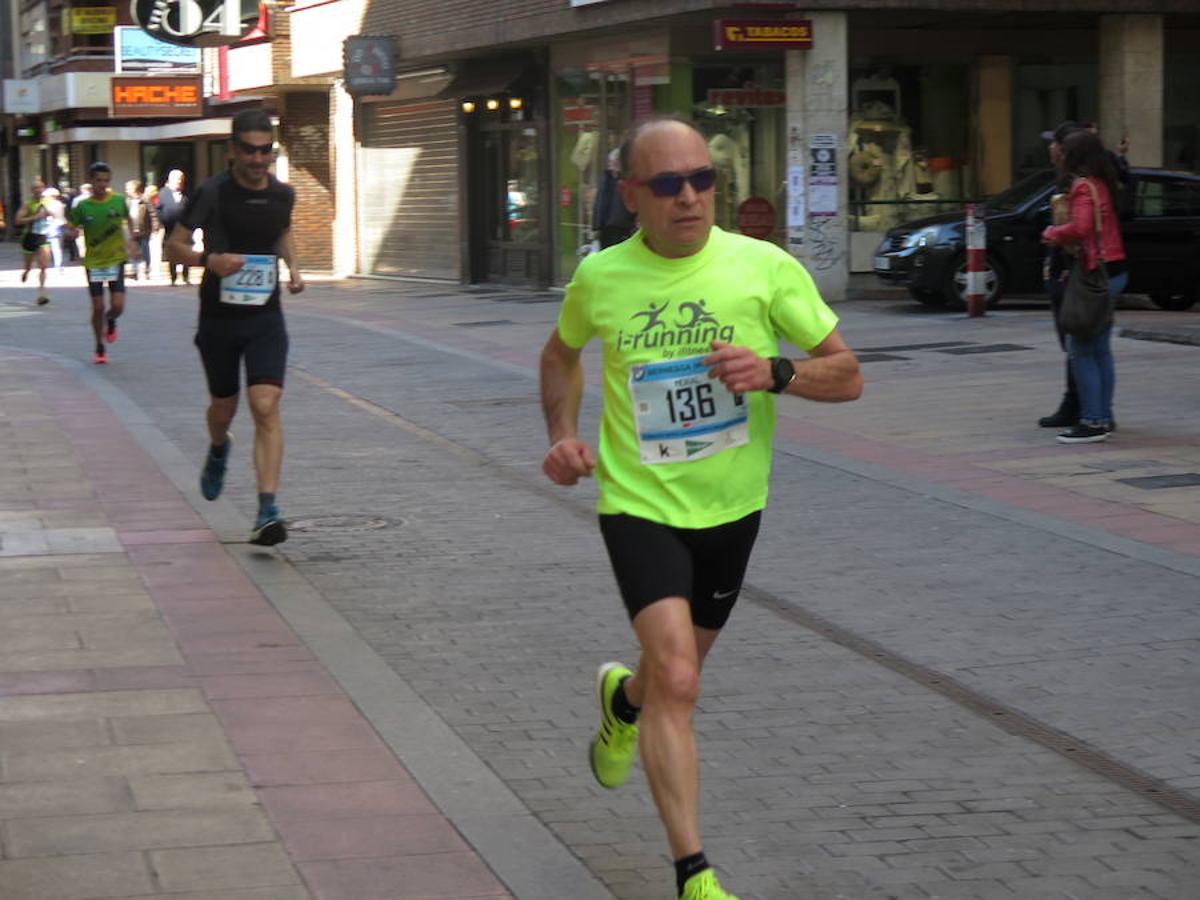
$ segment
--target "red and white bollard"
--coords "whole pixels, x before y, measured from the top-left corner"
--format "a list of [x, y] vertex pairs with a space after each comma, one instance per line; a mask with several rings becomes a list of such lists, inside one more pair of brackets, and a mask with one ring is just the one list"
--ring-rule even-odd
[[967, 204], [966, 209], [966, 292], [965, 301], [969, 318], [985, 316], [987, 291], [986, 282], [987, 269], [986, 248], [986, 226], [983, 218], [976, 216], [976, 204]]

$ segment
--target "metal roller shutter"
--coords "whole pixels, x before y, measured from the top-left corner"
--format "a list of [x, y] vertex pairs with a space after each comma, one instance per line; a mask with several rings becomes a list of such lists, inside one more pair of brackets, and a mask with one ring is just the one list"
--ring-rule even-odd
[[361, 271], [367, 274], [415, 276], [459, 280], [463, 266], [460, 258], [457, 108], [453, 100], [413, 104], [373, 103], [366, 105], [364, 134], [360, 151], [359, 188]]

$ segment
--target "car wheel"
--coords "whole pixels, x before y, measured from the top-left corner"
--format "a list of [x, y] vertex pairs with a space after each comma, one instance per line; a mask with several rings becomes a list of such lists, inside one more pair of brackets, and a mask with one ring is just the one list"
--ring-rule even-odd
[[1160, 309], [1172, 311], [1181, 311], [1189, 309], [1197, 302], [1197, 290], [1185, 290], [1179, 291], [1170, 290], [1150, 294], [1152, 302]]
[[[956, 258], [954, 263], [949, 269], [945, 278], [942, 292], [946, 305], [953, 309], [966, 309], [966, 288], [967, 284], [966, 261], [965, 255]], [[1003, 271], [995, 258], [988, 254], [987, 263], [989, 270], [985, 276], [985, 300], [988, 309], [997, 306], [1003, 293], [1004, 285]]]
[[939, 308], [945, 306], [946, 302], [945, 296], [940, 291], [914, 288], [910, 287], [909, 292], [914, 299], [926, 306]]

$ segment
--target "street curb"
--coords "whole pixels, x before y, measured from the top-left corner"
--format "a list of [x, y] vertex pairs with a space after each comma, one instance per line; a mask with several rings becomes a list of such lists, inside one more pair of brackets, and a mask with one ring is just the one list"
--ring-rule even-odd
[[337, 681], [429, 797], [518, 900], [615, 900], [610, 892], [453, 731], [286, 559], [244, 542], [252, 523], [228, 500], [202, 501], [196, 487], [199, 462], [187, 458], [130, 397], [83, 362], [49, 353], [5, 347], [56, 362], [96, 393], [222, 542], [224, 548]]

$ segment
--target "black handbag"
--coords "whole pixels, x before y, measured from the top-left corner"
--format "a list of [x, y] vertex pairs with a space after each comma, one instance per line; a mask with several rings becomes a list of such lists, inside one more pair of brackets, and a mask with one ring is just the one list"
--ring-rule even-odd
[[1085, 181], [1093, 194], [1095, 217], [1095, 234], [1097, 267], [1090, 271], [1085, 270], [1082, 251], [1076, 258], [1065, 287], [1059, 321], [1062, 331], [1073, 337], [1090, 340], [1101, 334], [1112, 325], [1115, 303], [1109, 292], [1109, 278], [1106, 266], [1100, 255], [1100, 205], [1098, 193], [1090, 181]]

